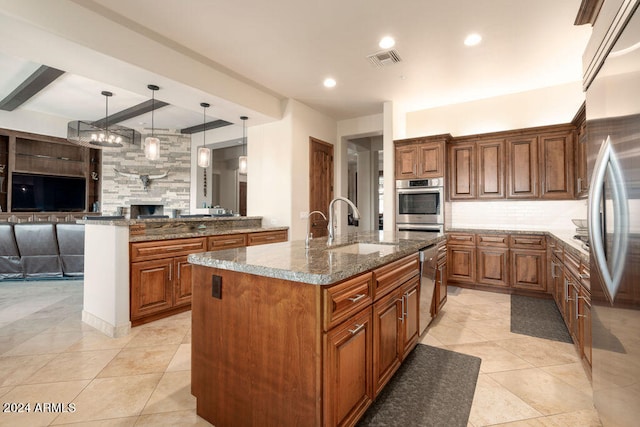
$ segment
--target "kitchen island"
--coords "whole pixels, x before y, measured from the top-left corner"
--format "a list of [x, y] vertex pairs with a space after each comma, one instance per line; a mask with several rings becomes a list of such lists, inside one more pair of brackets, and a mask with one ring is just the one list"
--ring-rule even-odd
[[187, 259], [194, 264], [192, 280], [192, 393], [197, 399], [197, 414], [218, 427], [233, 426], [321, 426], [354, 425], [418, 341], [420, 280], [418, 254], [419, 249], [445, 240], [444, 233], [435, 233], [400, 239], [394, 234], [371, 232], [339, 237], [328, 247], [326, 238], [312, 240], [308, 250], [303, 240], [276, 244], [193, 254]]

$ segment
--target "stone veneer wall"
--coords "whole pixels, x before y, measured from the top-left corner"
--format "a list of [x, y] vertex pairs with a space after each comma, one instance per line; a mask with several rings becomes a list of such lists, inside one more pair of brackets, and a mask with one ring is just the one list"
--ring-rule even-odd
[[[179, 213], [189, 213], [190, 193], [190, 171], [191, 157], [190, 153], [191, 139], [189, 135], [171, 134], [155, 135], [161, 140], [161, 152], [160, 159], [156, 161], [151, 161], [145, 158], [143, 149], [139, 146], [123, 147], [117, 151], [103, 150], [102, 157], [102, 178], [101, 211], [103, 215], [115, 215], [118, 207], [123, 207], [123, 213], [129, 214], [131, 204], [147, 204], [164, 205], [164, 211], [166, 215], [169, 209], [177, 209]], [[129, 172], [137, 174], [160, 175], [169, 170], [169, 175], [165, 178], [152, 180], [147, 191], [143, 190], [142, 180], [119, 175], [115, 172], [114, 168], [124, 172]], [[142, 140], [147, 136], [143, 133]]]

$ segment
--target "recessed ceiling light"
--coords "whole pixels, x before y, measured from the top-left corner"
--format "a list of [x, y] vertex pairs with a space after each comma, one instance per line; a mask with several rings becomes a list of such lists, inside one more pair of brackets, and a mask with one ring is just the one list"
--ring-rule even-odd
[[332, 78], [326, 78], [323, 83], [325, 87], [330, 88], [332, 88], [336, 86], [336, 80]]
[[379, 47], [383, 49], [388, 49], [394, 46], [395, 42], [394, 38], [389, 36], [386, 36], [381, 39], [379, 43]]
[[464, 43], [467, 46], [473, 46], [477, 45], [481, 42], [482, 38], [479, 34], [475, 33], [471, 33], [473, 34], [470, 34], [465, 38]]

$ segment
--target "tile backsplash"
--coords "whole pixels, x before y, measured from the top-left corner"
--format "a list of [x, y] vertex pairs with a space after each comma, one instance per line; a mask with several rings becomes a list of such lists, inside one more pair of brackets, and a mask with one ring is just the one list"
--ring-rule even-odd
[[454, 202], [449, 204], [451, 221], [447, 224], [447, 228], [464, 228], [506, 230], [512, 229], [516, 230], [565, 231], [572, 232], [576, 229], [571, 219], [587, 219], [587, 200], [563, 200], [561, 201], [492, 201], [470, 202]]

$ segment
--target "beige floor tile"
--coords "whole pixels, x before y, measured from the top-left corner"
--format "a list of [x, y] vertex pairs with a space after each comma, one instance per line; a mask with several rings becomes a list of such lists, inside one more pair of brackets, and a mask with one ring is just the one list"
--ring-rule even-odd
[[569, 426], [590, 427], [601, 427], [602, 425], [595, 409], [588, 410], [583, 410], [571, 412], [545, 417], [552, 422], [554, 427], [565, 427]]
[[94, 329], [84, 332], [82, 339], [81, 339], [66, 350], [68, 352], [113, 349], [121, 349], [127, 345], [135, 336], [135, 332], [126, 336], [118, 338], [112, 338]]
[[9, 356], [5, 357], [0, 357], [0, 386], [15, 385], [20, 384], [57, 356], [54, 354], [45, 354], [43, 355]]
[[446, 346], [431, 334], [429, 333], [429, 329], [427, 329], [424, 335], [420, 338], [420, 343], [440, 348], [445, 348]]
[[211, 426], [213, 425], [197, 415], [195, 410], [191, 410], [187, 411], [181, 411], [158, 414], [142, 415], [137, 420], [136, 427], [167, 427], [182, 426], [186, 427], [190, 426], [203, 427]]
[[574, 363], [580, 361], [572, 344], [525, 336], [520, 335], [521, 338], [516, 338], [505, 340], [499, 340], [495, 341], [497, 344], [520, 357], [537, 367]]
[[190, 371], [178, 371], [174, 372], [169, 372], [165, 373], [143, 409], [142, 414], [148, 414], [170, 412], [188, 410], [194, 410], [196, 407], [196, 398], [191, 393], [191, 375]]
[[180, 345], [170, 345], [150, 347], [130, 348], [126, 348], [120, 351], [104, 368], [97, 376], [99, 378], [125, 376], [164, 372], [174, 356], [179, 346]]
[[170, 372], [187, 370], [191, 370], [191, 344], [181, 344], [173, 357], [166, 370], [166, 372]]
[[571, 386], [539, 368], [531, 368], [505, 372], [492, 373], [487, 375], [541, 413], [547, 415], [555, 414], [585, 409], [593, 409], [592, 400], [589, 395]]
[[3, 386], [5, 387], [0, 387], [0, 397], [5, 395], [6, 394], [14, 388], [14, 386]]
[[44, 383], [95, 378], [114, 357], [118, 354], [119, 350], [102, 350], [81, 352], [63, 353], [59, 354], [42, 368], [36, 372], [23, 383], [27, 384]]
[[191, 344], [191, 339], [192, 335], [191, 332], [191, 328], [189, 328], [189, 329], [181, 343], [184, 344]]
[[512, 333], [511, 330], [510, 320], [503, 318], [496, 318], [488, 320], [482, 320], [469, 323], [467, 327], [482, 336], [491, 341], [521, 338], [523, 335]]
[[505, 371], [528, 368], [534, 367], [529, 363], [517, 356], [492, 342], [477, 343], [450, 345], [446, 348], [453, 351], [478, 357], [482, 359], [480, 370], [481, 373], [485, 373]]
[[542, 414], [531, 407], [518, 397], [489, 377], [485, 374], [479, 374], [478, 380], [470, 413], [469, 420], [474, 426], [479, 427], [536, 417], [542, 416]]
[[460, 325], [452, 325], [444, 323], [439, 323], [430, 329], [428, 333], [445, 345], [461, 344], [486, 341], [486, 338], [485, 338], [465, 327]]
[[53, 425], [76, 422], [94, 421], [128, 417], [139, 415], [163, 374], [146, 374], [141, 375], [111, 378], [100, 378], [92, 380], [75, 399], [77, 411], [71, 414], [62, 414], [51, 424]]
[[543, 367], [541, 369], [575, 388], [592, 397], [592, 386], [584, 371], [582, 362], [576, 363]]
[[46, 426], [61, 414], [54, 412], [49, 412], [45, 411], [37, 412], [36, 403], [59, 403], [66, 406], [68, 404], [77, 402], [76, 398], [87, 385], [90, 381], [85, 380], [81, 381], [74, 381], [55, 383], [31, 385], [22, 385], [18, 386], [3, 396], [3, 402], [24, 403], [30, 403], [30, 412], [26, 413], [3, 413], [0, 417], [0, 426]]
[[186, 335], [190, 330], [188, 326], [180, 326], [144, 325], [138, 330], [133, 329], [136, 334], [124, 348], [144, 347], [175, 344], [177, 345], [182, 343]]
[[3, 354], [3, 356], [25, 355], [42, 354], [61, 353], [77, 342], [82, 338], [82, 333], [77, 331], [72, 332], [46, 333], [41, 333], [28, 340], [9, 351]]
[[124, 418], [118, 418], [102, 420], [92, 421], [84, 421], [76, 423], [75, 422], [71, 423], [61, 424], [62, 425], [82, 427], [134, 427], [139, 417], [126, 417]]

